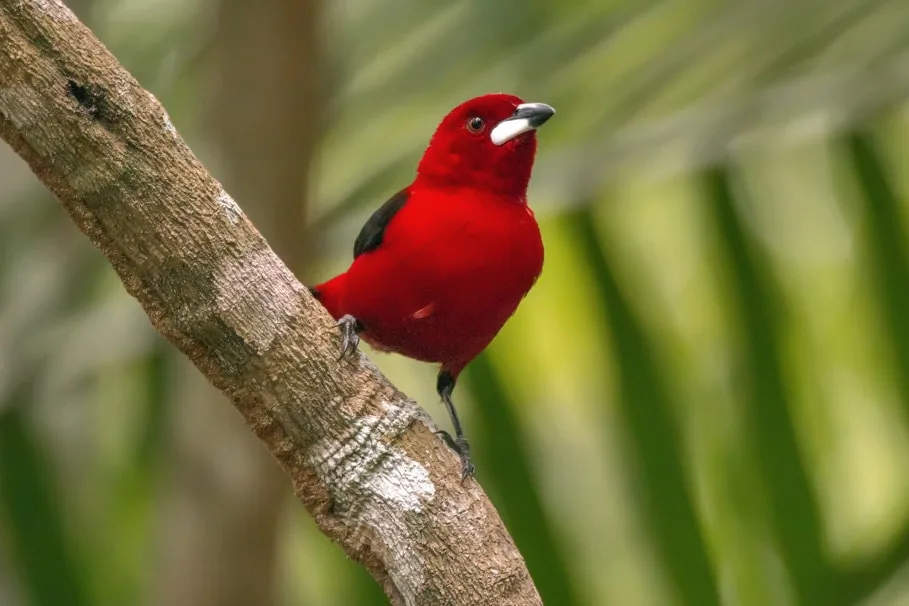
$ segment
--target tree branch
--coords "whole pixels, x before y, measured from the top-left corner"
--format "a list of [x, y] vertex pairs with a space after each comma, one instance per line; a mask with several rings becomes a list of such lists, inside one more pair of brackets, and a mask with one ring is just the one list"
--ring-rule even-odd
[[541, 603], [522, 559], [492, 505], [473, 480], [461, 487], [456, 457], [433, 433], [432, 421], [360, 354], [353, 362], [338, 362], [338, 341], [329, 318], [264, 241], [234, 201], [187, 148], [157, 100], [144, 90], [59, 0], [0, 0], [0, 134], [56, 195], [75, 222], [109, 260], [128, 292], [139, 300], [155, 328], [187, 355], [205, 376], [227, 395], [291, 478], [296, 492], [323, 531], [375, 576], [395, 604], [522, 605]]
[[[304, 277], [309, 245], [303, 231], [311, 233], [306, 218], [310, 188], [309, 169], [324, 122], [324, 75], [319, 34], [322, 0], [266, 0], [259, 2], [217, 1], [211, 50], [214, 78], [204, 98], [207, 128], [217, 146], [213, 155], [224, 176], [221, 184], [244, 203], [242, 208], [272, 248], [298, 278]], [[292, 492], [281, 468], [225, 403], [225, 398], [188, 363], [179, 365], [176, 397], [187, 399], [186, 405], [170, 415], [173, 432], [170, 442], [173, 459], [167, 478], [161, 516], [165, 524], [163, 536], [157, 541], [159, 569], [154, 573], [154, 606], [277, 606], [280, 602], [280, 553], [286, 528], [284, 517]], [[226, 456], [245, 461], [228, 469], [217, 463]], [[379, 587], [364, 575], [356, 576], [375, 593]]]

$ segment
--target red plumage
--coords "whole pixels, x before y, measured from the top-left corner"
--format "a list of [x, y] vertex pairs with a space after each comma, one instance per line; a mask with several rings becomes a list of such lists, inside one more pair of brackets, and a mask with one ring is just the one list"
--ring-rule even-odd
[[[461, 370], [490, 343], [541, 274], [544, 254], [539, 228], [525, 198], [537, 146], [535, 128], [550, 117], [554, 110], [542, 104], [523, 104], [520, 98], [503, 94], [490, 94], [467, 101], [450, 112], [438, 126], [419, 164], [414, 182], [393, 197], [368, 220], [356, 242], [354, 260], [346, 272], [313, 288], [314, 293], [335, 319], [350, 315], [358, 321], [359, 335], [376, 348], [441, 365], [441, 372], [450, 374], [448, 397]], [[492, 139], [492, 130], [510, 120], [500, 131], [511, 138], [498, 146]], [[533, 126], [515, 135], [524, 121]], [[460, 437], [460, 429], [451, 405], [450, 410]], [[443, 390], [441, 374], [439, 392], [451, 404]]]

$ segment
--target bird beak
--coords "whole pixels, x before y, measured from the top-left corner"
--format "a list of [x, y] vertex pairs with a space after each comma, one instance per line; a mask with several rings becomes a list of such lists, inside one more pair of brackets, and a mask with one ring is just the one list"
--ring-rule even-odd
[[512, 116], [504, 120], [494, 127], [490, 133], [490, 138], [493, 144], [500, 146], [520, 135], [536, 129], [541, 126], [555, 114], [555, 110], [551, 106], [541, 103], [525, 103], [517, 106]]

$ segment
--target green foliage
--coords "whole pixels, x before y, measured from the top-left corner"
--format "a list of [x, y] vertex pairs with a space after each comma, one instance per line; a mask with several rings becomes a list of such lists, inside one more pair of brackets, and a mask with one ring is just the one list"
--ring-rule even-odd
[[544, 603], [556, 603], [568, 606], [581, 603], [577, 595], [576, 583], [572, 579], [567, 557], [555, 531], [554, 526], [533, 476], [533, 459], [530, 454], [542, 455], [533, 443], [528, 444], [521, 431], [521, 422], [517, 414], [519, 403], [507, 386], [506, 379], [495, 368], [486, 353], [475, 359], [465, 374], [475, 409], [475, 428], [471, 435], [476, 436], [474, 446], [481, 466], [477, 477], [487, 490], [522, 554]]
[[61, 604], [84, 606], [91, 604], [80, 561], [75, 557], [64, 519], [64, 505], [54, 484], [54, 472], [46, 459], [45, 450], [28, 425], [24, 406], [30, 402], [34, 383], [29, 377], [24, 377], [0, 404], [0, 511], [4, 532], [4, 545], [10, 552], [21, 580], [22, 592], [27, 603], [36, 606], [57, 606]]
[[727, 284], [729, 307], [735, 318], [742, 342], [742, 382], [744, 389], [743, 405], [747, 425], [751, 427], [753, 444], [749, 444], [766, 488], [771, 526], [799, 604], [831, 603], [824, 596], [830, 577], [823, 548], [820, 519], [809, 476], [799, 452], [798, 439], [791, 417], [791, 404], [785, 384], [779, 335], [783, 325], [780, 317], [780, 305], [766, 275], [766, 267], [761, 265], [746, 237], [735, 207], [730, 170], [718, 167], [704, 174], [705, 196], [717, 228], [721, 257], [729, 266]]
[[629, 463], [637, 468], [641, 494], [639, 500], [655, 548], [683, 603], [709, 605], [719, 604], [718, 588], [706, 545], [702, 535], [684, 464], [684, 458], [668, 395], [671, 391], [664, 381], [653, 347], [620, 288], [610, 267], [595, 222], [595, 216], [589, 208], [572, 214], [568, 219], [573, 238], [590, 266], [590, 274], [598, 296], [597, 306], [607, 315], [610, 333], [602, 335], [615, 351], [617, 368], [618, 404], [628, 435]]

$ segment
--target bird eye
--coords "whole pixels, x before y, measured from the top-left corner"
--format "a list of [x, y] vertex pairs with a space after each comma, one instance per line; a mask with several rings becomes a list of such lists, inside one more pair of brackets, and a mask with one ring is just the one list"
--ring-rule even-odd
[[482, 132], [485, 126], [485, 123], [483, 119], [477, 116], [469, 118], [466, 125], [468, 130], [473, 133], [478, 133]]

